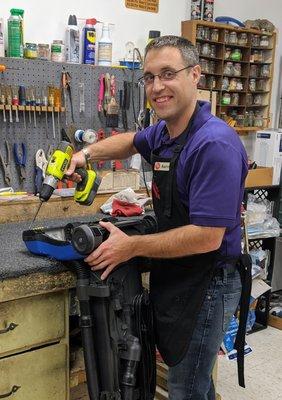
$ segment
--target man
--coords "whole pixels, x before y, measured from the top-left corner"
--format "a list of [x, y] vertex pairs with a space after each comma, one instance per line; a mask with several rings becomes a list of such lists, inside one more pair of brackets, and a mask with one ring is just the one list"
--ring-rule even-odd
[[147, 98], [160, 120], [157, 124], [137, 133], [127, 133], [109, 138], [101, 142], [89, 146], [84, 150], [74, 154], [68, 174], [75, 180], [79, 179], [74, 169], [85, 164], [89, 159], [93, 161], [126, 158], [138, 152], [153, 166], [152, 196], [158, 224], [159, 234], [129, 237], [110, 223], [100, 222], [110, 233], [109, 238], [85, 259], [93, 270], [103, 270], [102, 280], [119, 264], [136, 256], [151, 257], [153, 261], [150, 279], [150, 292], [154, 310], [157, 346], [169, 368], [168, 385], [170, 398], [174, 400], [191, 399], [195, 400], [216, 399], [211, 375], [213, 366], [225, 332], [239, 302], [241, 291], [240, 275], [234, 263], [228, 262], [228, 257], [240, 257], [240, 208], [243, 195], [243, 186], [247, 171], [247, 159], [245, 151], [235, 131], [219, 119], [211, 115], [209, 102], [197, 102], [197, 87], [201, 72], [197, 51], [188, 40], [174, 36], [164, 36], [149, 43], [145, 50], [144, 71], [143, 77]]

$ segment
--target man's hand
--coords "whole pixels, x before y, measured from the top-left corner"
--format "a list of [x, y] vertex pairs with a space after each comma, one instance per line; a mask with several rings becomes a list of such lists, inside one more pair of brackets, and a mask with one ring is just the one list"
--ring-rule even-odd
[[66, 175], [70, 178], [69, 179], [74, 181], [75, 182], [80, 182], [82, 178], [81, 177], [80, 175], [74, 172], [76, 168], [83, 167], [87, 166], [86, 165], [85, 157], [83, 153], [84, 152], [79, 151], [72, 156], [69, 168], [68, 169], [65, 174]]
[[126, 261], [134, 257], [133, 250], [133, 238], [127, 235], [114, 225], [112, 223], [100, 221], [100, 225], [104, 228], [108, 230], [110, 234], [107, 240], [105, 241], [87, 257], [84, 261], [90, 265], [92, 270], [97, 271], [95, 270], [106, 269], [101, 276], [102, 281], [107, 278], [107, 277], [114, 268], [121, 263]]

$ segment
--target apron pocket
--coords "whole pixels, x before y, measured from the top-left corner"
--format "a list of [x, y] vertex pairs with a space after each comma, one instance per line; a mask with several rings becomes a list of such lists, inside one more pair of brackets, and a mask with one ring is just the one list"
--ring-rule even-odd
[[240, 300], [241, 292], [242, 291], [238, 291], [238, 292], [226, 294], [223, 294], [223, 324], [222, 328], [224, 333], [225, 333], [229, 326], [231, 319], [235, 312]]

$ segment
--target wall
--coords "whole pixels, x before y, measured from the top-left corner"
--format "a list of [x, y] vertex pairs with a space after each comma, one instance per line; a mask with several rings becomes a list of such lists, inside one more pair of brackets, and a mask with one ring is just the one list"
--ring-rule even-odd
[[[113, 48], [113, 60], [116, 61], [124, 57], [126, 42], [131, 41], [142, 50], [145, 46], [149, 29], [160, 30], [162, 34], [180, 34], [182, 20], [189, 19], [190, 13], [190, 0], [159, 0], [159, 13], [155, 14], [128, 9], [124, 6], [126, 0], [83, 0], [79, 3], [74, 0], [48, 1], [32, 0], [7, 0], [0, 3], [0, 15], [6, 20], [12, 7], [25, 9], [25, 42], [50, 43], [54, 39], [64, 39], [64, 29], [67, 23], [69, 14], [75, 14], [79, 18], [94, 17], [99, 20], [110, 22], [115, 24], [112, 30]], [[280, 0], [239, 0], [233, 1], [215, 0], [215, 16], [224, 15], [232, 16], [240, 20], [260, 18], [270, 19], [281, 32], [282, 25]], [[282, 47], [280, 38], [278, 38], [271, 109], [273, 114], [272, 125], [276, 127], [280, 94], [282, 94], [282, 83], [280, 77], [282, 54]], [[100, 26], [96, 26], [98, 37], [100, 32]]]

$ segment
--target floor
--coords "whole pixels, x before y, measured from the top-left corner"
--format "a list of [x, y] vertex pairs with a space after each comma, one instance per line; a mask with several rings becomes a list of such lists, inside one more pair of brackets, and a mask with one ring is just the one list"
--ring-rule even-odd
[[[245, 371], [246, 389], [240, 388], [237, 383], [237, 364], [228, 360], [223, 356], [219, 356], [218, 376], [217, 391], [221, 396], [221, 400], [282, 400], [282, 331], [271, 327], [266, 328], [268, 329], [247, 336], [247, 343], [252, 347], [253, 351], [245, 360]], [[72, 389], [71, 400], [88, 400], [86, 385], [85, 384]]]
[[282, 400], [282, 331], [271, 327], [247, 336], [247, 343], [252, 347], [253, 352], [245, 358], [245, 377], [246, 389], [240, 388], [237, 383], [237, 366], [236, 362], [229, 361], [223, 356], [219, 356], [218, 379], [218, 383], [217, 390], [223, 400]]

